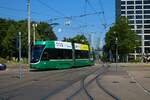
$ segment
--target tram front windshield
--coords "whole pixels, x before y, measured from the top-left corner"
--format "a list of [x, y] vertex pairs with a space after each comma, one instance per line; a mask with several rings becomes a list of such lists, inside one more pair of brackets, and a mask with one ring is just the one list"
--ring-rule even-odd
[[31, 55], [32, 55], [31, 58], [31, 63], [35, 63], [39, 61], [44, 48], [44, 45], [34, 45], [36, 46], [32, 46], [32, 48], [31, 52], [32, 50]]

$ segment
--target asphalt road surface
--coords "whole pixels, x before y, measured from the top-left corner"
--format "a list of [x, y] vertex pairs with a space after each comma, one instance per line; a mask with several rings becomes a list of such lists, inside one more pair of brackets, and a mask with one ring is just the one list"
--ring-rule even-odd
[[29, 71], [26, 69], [23, 70], [23, 77], [20, 81], [19, 76], [19, 74], [18, 69], [7, 69], [6, 71], [2, 72], [0, 72], [0, 99], [21, 100], [38, 100], [55, 95], [56, 94], [62, 90], [68, 87], [72, 84], [80, 80], [84, 77], [94, 72], [100, 68], [100, 65], [96, 66], [94, 66], [79, 68], [70, 69], [60, 70], [53, 70], [43, 71], [39, 71], [33, 70], [35, 71]]
[[17, 68], [12, 68], [8, 69], [5, 71], [0, 71], [0, 100], [150, 100], [150, 65], [148, 64], [117, 64], [117, 68], [115, 64], [100, 64], [94, 66], [78, 68], [59, 70], [37, 71], [36, 70], [30, 71], [27, 69], [23, 69], [23, 77], [21, 80], [19, 77], [19, 72]]

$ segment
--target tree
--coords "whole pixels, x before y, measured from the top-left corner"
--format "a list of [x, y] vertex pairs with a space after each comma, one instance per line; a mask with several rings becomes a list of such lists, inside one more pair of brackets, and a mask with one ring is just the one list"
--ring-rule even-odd
[[14, 25], [16, 24], [15, 21], [11, 20], [8, 20], [0, 18], [0, 49], [1, 53], [0, 51], [0, 56], [3, 56], [5, 54], [2, 52], [4, 49], [4, 48], [2, 44], [3, 40], [6, 36], [7, 34], [8, 28], [10, 28], [11, 24], [15, 24]]
[[[130, 25], [129, 27], [127, 18], [123, 17], [120, 17], [116, 22], [110, 29], [106, 34], [105, 40], [106, 46], [106, 47], [108, 50], [112, 50], [110, 51], [115, 55], [116, 46], [117, 46], [119, 55], [121, 56], [119, 57], [122, 57], [123, 60], [123, 56], [124, 57], [135, 50], [135, 48], [137, 48], [139, 46], [140, 40], [138, 36], [135, 32], [131, 30]], [[116, 42], [116, 38], [118, 39]]]
[[5, 51], [4, 55], [5, 54], [4, 56], [8, 56], [10, 58], [14, 56], [15, 56], [16, 52], [14, 51], [18, 50], [16, 48], [16, 42], [17, 34], [16, 36], [17, 32], [16, 34], [16, 29], [14, 25], [12, 24], [8, 29], [6, 37], [4, 38], [2, 42], [2, 46], [4, 47], [4, 53]]
[[[17, 57], [18, 55], [18, 49], [16, 47], [18, 33], [21, 32], [22, 34], [21, 33], [22, 39], [22, 55], [23, 57], [27, 57], [27, 54], [28, 50], [27, 52], [28, 46], [26, 45], [28, 45], [27, 41], [28, 41], [27, 22], [27, 20], [23, 20], [17, 21], [13, 20], [1, 19], [0, 17], [0, 52], [1, 50], [0, 55], [0, 57], [4, 57], [4, 58], [8, 56], [9, 58], [13, 57]], [[38, 25], [36, 33], [36, 40], [57, 40], [57, 38], [55, 34], [52, 29], [52, 27], [47, 23], [46, 22], [42, 22], [38, 23], [39, 22], [33, 22], [35, 23], [39, 24]], [[31, 43], [32, 41], [32, 36], [33, 38], [32, 34], [33, 30], [31, 27]], [[31, 23], [33, 23], [32, 21]]]
[[39, 36], [38, 35], [40, 41], [41, 40], [57, 40], [57, 38], [55, 34], [52, 29], [52, 28], [49, 24], [44, 22], [40, 22], [37, 27], [37, 32]]
[[87, 39], [84, 35], [76, 35], [75, 37], [71, 38], [66, 38], [64, 37], [63, 41], [72, 42], [85, 44], [89, 44], [88, 40]]

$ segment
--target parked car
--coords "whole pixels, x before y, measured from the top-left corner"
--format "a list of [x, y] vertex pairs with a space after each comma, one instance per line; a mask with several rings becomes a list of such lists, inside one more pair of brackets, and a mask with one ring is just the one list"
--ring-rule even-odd
[[6, 65], [4, 64], [0, 64], [0, 70], [5, 70], [6, 69]]

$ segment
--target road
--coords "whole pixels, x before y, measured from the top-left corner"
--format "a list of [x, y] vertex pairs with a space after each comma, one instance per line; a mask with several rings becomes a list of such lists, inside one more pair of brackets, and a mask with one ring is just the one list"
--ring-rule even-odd
[[5, 71], [0, 71], [0, 100], [101, 100], [149, 100], [150, 98], [150, 65], [144, 66], [146, 65], [140, 64], [118, 64], [117, 71], [116, 73], [116, 65], [114, 64], [109, 64], [109, 67], [107, 64], [103, 65], [101, 65], [103, 64], [99, 65], [88, 67], [77, 68], [61, 70], [35, 71], [29, 71], [28, 69], [24, 69], [23, 72], [23, 79], [20, 80], [18, 76], [19, 76], [17, 68], [12, 69], [8, 69]]
[[9, 69], [4, 72], [0, 72], [0, 94], [1, 98], [15, 100], [19, 100], [19, 99], [23, 100], [24, 97], [24, 100], [36, 100], [41, 99], [47, 96], [47, 95], [51, 96], [56, 94], [62, 90], [66, 88], [72, 84], [80, 80], [84, 77], [94, 72], [98, 69], [100, 68], [100, 64], [99, 66], [87, 67], [70, 69], [60, 70], [39, 71], [29, 71], [26, 69], [25, 68], [23, 74], [23, 78], [21, 81], [19, 78], [18, 69]]

